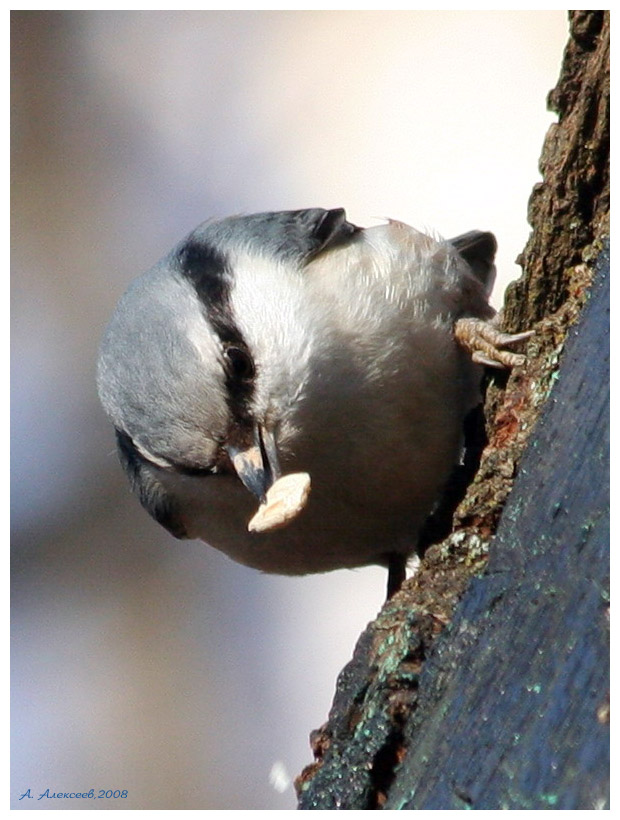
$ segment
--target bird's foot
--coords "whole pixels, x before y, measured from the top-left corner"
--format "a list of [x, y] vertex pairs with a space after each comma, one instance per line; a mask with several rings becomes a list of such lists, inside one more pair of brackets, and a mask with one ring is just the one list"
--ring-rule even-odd
[[458, 319], [454, 326], [454, 334], [457, 341], [461, 346], [472, 354], [472, 360], [476, 363], [499, 369], [511, 368], [522, 365], [525, 361], [525, 355], [501, 349], [502, 347], [511, 346], [527, 339], [533, 335], [535, 331], [528, 331], [516, 334], [510, 334], [500, 331], [494, 323], [470, 317]]

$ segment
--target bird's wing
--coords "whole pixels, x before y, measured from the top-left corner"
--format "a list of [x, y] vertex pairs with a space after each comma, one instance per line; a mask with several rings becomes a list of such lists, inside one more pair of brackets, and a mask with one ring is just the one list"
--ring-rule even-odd
[[117, 449], [120, 462], [129, 479], [133, 491], [138, 495], [140, 502], [146, 511], [161, 525], [177, 538], [181, 539], [188, 538], [184, 527], [180, 520], [172, 500], [164, 488], [157, 480], [143, 458], [138, 452], [130, 437], [117, 429], [116, 431]]

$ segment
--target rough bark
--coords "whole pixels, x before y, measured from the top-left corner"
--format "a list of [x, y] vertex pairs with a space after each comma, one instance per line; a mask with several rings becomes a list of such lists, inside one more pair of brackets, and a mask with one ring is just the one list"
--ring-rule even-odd
[[609, 153], [609, 11], [570, 12], [571, 32], [558, 85], [548, 100], [558, 118], [545, 139], [541, 160], [543, 182], [534, 187], [528, 210], [532, 233], [520, 260], [525, 274], [508, 290], [503, 318], [510, 332], [534, 327], [536, 334], [527, 344], [527, 363], [506, 378], [490, 377], [485, 408], [487, 442], [476, 475], [454, 516], [451, 536], [428, 549], [419, 570], [360, 637], [352, 662], [342, 671], [328, 722], [310, 738], [316, 760], [297, 779], [300, 809], [393, 809], [604, 808], [608, 806], [609, 763], [608, 740], [608, 457]]

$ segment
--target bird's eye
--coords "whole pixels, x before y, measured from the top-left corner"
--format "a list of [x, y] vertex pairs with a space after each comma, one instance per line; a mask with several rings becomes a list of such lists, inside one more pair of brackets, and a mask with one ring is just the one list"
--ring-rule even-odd
[[237, 378], [243, 380], [248, 380], [253, 378], [255, 374], [255, 367], [252, 359], [248, 352], [241, 348], [234, 346], [228, 346], [225, 351], [225, 355], [233, 375]]

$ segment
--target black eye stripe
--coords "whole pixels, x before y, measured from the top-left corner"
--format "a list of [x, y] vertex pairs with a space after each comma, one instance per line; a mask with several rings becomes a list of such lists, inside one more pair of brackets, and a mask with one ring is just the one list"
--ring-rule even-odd
[[[191, 237], [177, 248], [176, 254], [180, 271], [192, 283], [209, 323], [223, 343], [226, 357], [225, 380], [227, 392], [227, 401], [231, 415], [240, 425], [247, 426], [251, 423], [251, 402], [254, 392], [255, 367], [242, 333], [235, 321], [231, 304], [231, 274], [226, 257], [207, 243]], [[237, 351], [229, 355], [228, 350]]]
[[229, 345], [225, 350], [226, 364], [232, 376], [240, 380], [250, 380], [254, 378], [255, 374], [255, 364], [250, 354], [246, 349], [233, 345]]
[[189, 239], [180, 246], [177, 255], [182, 273], [190, 280], [207, 315], [210, 323], [223, 343], [245, 346], [243, 336], [233, 317], [230, 298], [231, 282], [231, 274], [225, 257], [214, 249], [198, 241]]

